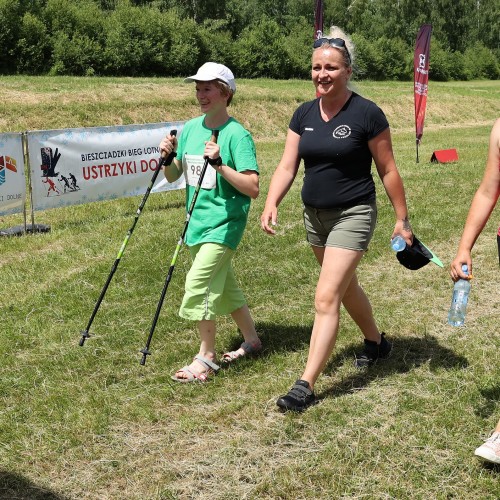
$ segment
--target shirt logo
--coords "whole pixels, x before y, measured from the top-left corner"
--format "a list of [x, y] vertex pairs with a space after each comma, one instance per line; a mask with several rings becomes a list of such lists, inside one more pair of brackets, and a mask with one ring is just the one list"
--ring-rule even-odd
[[336, 127], [332, 134], [334, 139], [343, 139], [348, 138], [351, 134], [351, 128], [347, 125], [341, 125], [337, 127]]

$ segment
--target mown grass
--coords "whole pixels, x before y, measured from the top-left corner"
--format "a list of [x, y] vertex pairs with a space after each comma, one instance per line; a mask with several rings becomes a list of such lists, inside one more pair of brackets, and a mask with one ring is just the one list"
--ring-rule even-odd
[[[309, 82], [260, 80], [239, 82], [232, 113], [254, 132], [261, 169], [261, 196], [253, 203], [246, 234], [235, 258], [235, 268], [266, 346], [262, 357], [225, 369], [206, 385], [175, 385], [169, 375], [193, 356], [199, 346], [194, 325], [177, 317], [189, 260], [186, 250], [181, 251], [145, 366], [138, 365], [170, 261], [184, 221], [183, 191], [151, 195], [91, 330], [92, 337], [80, 348], [78, 343], [141, 197], [38, 212], [35, 221], [51, 225], [51, 233], [0, 239], [1, 352], [0, 385], [0, 495], [4, 498], [104, 499], [367, 498], [499, 498], [499, 468], [482, 465], [472, 453], [500, 417], [499, 343], [500, 290], [495, 235], [500, 213], [497, 207], [475, 247], [475, 272], [466, 327], [457, 329], [445, 324], [452, 286], [446, 270], [431, 264], [414, 273], [400, 266], [388, 246], [394, 214], [378, 180], [379, 220], [371, 246], [359, 269], [359, 278], [370, 297], [380, 326], [394, 342], [394, 356], [367, 373], [356, 372], [351, 361], [363, 341], [354, 323], [343, 313], [338, 343], [317, 389], [321, 402], [300, 416], [276, 412], [275, 398], [286, 391], [304, 367], [313, 317], [313, 297], [319, 269], [303, 237], [299, 178], [282, 204], [277, 237], [267, 237], [258, 224], [271, 174], [281, 154], [288, 119], [298, 103], [314, 94]], [[447, 264], [453, 258], [469, 204], [484, 169], [488, 134], [494, 119], [500, 115], [500, 91], [496, 82], [431, 83], [424, 139], [416, 164], [411, 84], [360, 82], [357, 90], [381, 104], [391, 122], [395, 153], [404, 180], [415, 233]], [[198, 114], [191, 86], [167, 79], [8, 78], [0, 79], [0, 131], [15, 131], [187, 119]], [[230, 319], [220, 320], [216, 347], [221, 352], [237, 346], [240, 340]], [[441, 165], [428, 162], [433, 150], [453, 147], [459, 152], [459, 163]], [[2, 228], [21, 224], [21, 214], [0, 218]]]

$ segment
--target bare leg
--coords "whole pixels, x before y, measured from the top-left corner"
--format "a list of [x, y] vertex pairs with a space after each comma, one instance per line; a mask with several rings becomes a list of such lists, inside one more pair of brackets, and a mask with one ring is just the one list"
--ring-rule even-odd
[[358, 264], [363, 255], [363, 252], [333, 247], [320, 248], [312, 247], [315, 254], [319, 250], [317, 257], [322, 265], [315, 296], [315, 303], [316, 313], [310, 343], [309, 353], [306, 367], [301, 379], [307, 381], [312, 389], [316, 380], [325, 367], [334, 347], [338, 330], [340, 305], [344, 295], [351, 282]]
[[255, 325], [247, 305], [245, 305], [240, 308], [232, 312], [231, 315], [237, 325], [243, 336], [245, 341], [250, 343], [258, 341], [258, 336], [255, 327]]
[[[342, 299], [342, 303], [351, 317], [355, 322], [362, 332], [365, 338], [380, 343], [381, 336], [374, 319], [371, 305], [368, 298], [358, 282], [355, 272], [353, 277]], [[320, 265], [322, 265], [325, 251], [325, 247], [314, 247], [313, 245], [312, 249]]]
[[[198, 322], [198, 326], [201, 342], [199, 353], [199, 355], [214, 362], [216, 358], [215, 347], [215, 342], [216, 324], [214, 320], [202, 320]], [[206, 371], [206, 367], [196, 360], [192, 360], [194, 361], [189, 365], [190, 369], [192, 368], [194, 372], [203, 373]], [[175, 376], [180, 379], [188, 378], [186, 374], [181, 370], [176, 372]]]
[[371, 305], [364, 291], [359, 284], [357, 278], [355, 273], [344, 295], [342, 302], [348, 313], [360, 329], [367, 340], [375, 341], [379, 344], [381, 341], [381, 336], [374, 319]]

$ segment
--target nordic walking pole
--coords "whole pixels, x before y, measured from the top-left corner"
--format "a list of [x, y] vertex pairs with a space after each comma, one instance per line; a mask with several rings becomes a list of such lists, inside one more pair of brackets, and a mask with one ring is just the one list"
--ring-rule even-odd
[[[91, 326], [115, 272], [119, 264], [124, 251], [137, 223], [143, 209], [155, 182], [162, 166], [165, 164], [169, 165], [175, 156], [175, 152], [169, 155], [161, 156], [159, 162], [136, 213], [133, 223], [127, 233], [114, 262], [105, 284], [97, 301], [88, 323], [86, 329], [81, 332], [82, 336], [78, 345], [83, 346], [86, 339], [90, 337], [89, 330]], [[176, 136], [178, 131], [173, 129], [170, 133], [171, 136]]]
[[[183, 229], [172, 258], [170, 266], [157, 307], [145, 347], [140, 351], [143, 355], [140, 364], [145, 365], [147, 356], [151, 354], [149, 350], [150, 345], [159, 316], [166, 294], [170, 282], [172, 277], [177, 257], [184, 241], [190, 218], [194, 208], [203, 180], [209, 161], [208, 157], [204, 160], [204, 164], [187, 213]], [[219, 134], [219, 130], [212, 130], [211, 142], [216, 142]]]

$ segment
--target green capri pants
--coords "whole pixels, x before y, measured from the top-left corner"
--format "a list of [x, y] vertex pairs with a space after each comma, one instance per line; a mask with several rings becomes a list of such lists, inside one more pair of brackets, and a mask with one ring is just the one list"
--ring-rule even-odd
[[229, 314], [245, 305], [246, 301], [242, 291], [237, 284], [234, 274], [231, 261], [235, 252], [225, 245], [214, 243], [204, 243], [188, 247], [193, 261], [186, 278], [185, 293], [180, 309], [179, 314], [183, 318], [197, 321], [204, 320], [214, 320], [216, 316]]

